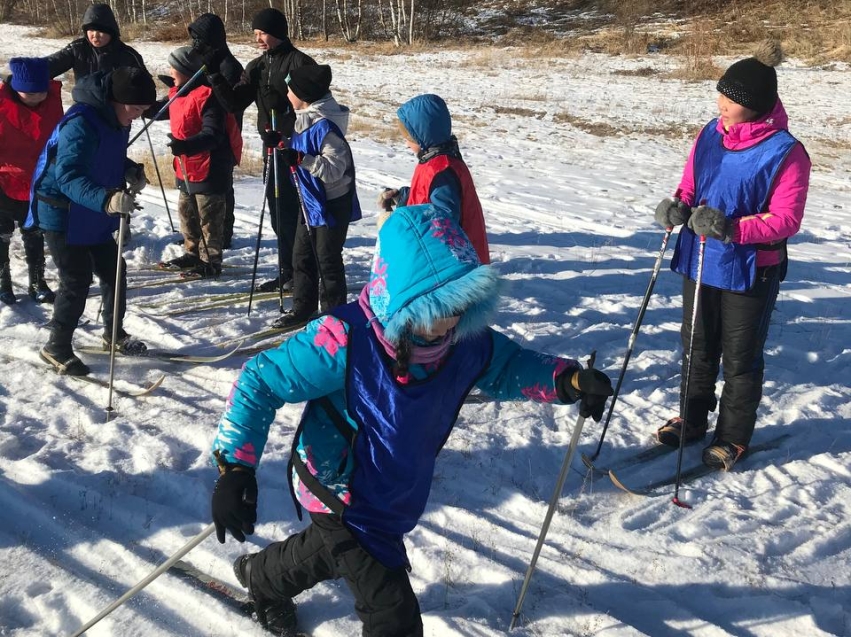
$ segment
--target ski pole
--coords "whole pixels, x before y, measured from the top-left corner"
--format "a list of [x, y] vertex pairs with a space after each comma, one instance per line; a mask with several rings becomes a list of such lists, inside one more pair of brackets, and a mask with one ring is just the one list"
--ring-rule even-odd
[[144, 132], [146, 133], [156, 174], [169, 220], [172, 232], [176, 232], [170, 212], [169, 204], [165, 192], [163, 183], [156, 156], [149, 131], [146, 127]]
[[628, 346], [607, 414], [596, 449], [588, 460], [593, 461], [599, 456], [619, 393], [633, 350], [643, 320], [658, 276], [673, 228], [667, 227], [662, 242], [653, 270], [652, 275], [628, 341]]
[[117, 245], [117, 260], [115, 282], [113, 292], [114, 296], [110, 346], [108, 392], [108, 404], [106, 408], [106, 421], [109, 422], [114, 410], [112, 402], [113, 398], [114, 370], [114, 366], [116, 350], [115, 346], [117, 336], [119, 316], [119, 310], [122, 288], [123, 259], [122, 255], [124, 243], [124, 238], [128, 223], [129, 214], [121, 213], [120, 218]]
[[249, 293], [249, 298], [247, 316], [250, 316], [255, 288], [260, 248], [262, 235], [263, 223], [265, 213], [267, 198], [269, 160], [271, 149], [267, 149], [267, 153], [264, 157], [263, 176], [263, 201], [261, 207], [261, 213], [258, 228], [252, 274], [251, 287]]
[[138, 593], [209, 536], [215, 529], [215, 524], [211, 523], [158, 567], [113, 603], [102, 611], [98, 615], [75, 631], [70, 637], [79, 637], [113, 611]]
[[682, 425], [678, 451], [675, 487], [672, 503], [680, 507], [689, 509], [693, 507], [678, 498], [681, 479], [682, 460], [688, 422], [689, 386], [691, 378], [691, 374], [696, 326], [703, 269], [706, 239], [705, 235], [701, 235], [700, 240], [692, 311], [687, 363], [684, 384], [684, 391], [681, 401], [681, 411]]
[[[528, 588], [541, 550], [557, 505], [570, 467], [575, 453], [584, 424], [585, 417], [580, 414], [577, 419], [568, 449], [564, 459], [548, 509], [529, 565], [527, 569], [523, 584], [515, 607], [513, 612], [509, 630], [513, 629], [519, 617]], [[589, 369], [593, 368], [596, 357], [596, 351], [592, 351], [587, 364]]]
[[143, 128], [130, 139], [127, 145], [129, 148], [139, 137], [143, 132], [147, 131], [149, 127], [153, 122], [158, 120], [161, 115], [166, 111], [174, 100], [188, 92], [196, 80], [201, 77], [206, 70], [206, 66], [202, 65], [196, 73], [184, 84], [178, 90], [165, 104], [156, 114], [153, 118], [143, 125]]
[[212, 268], [212, 264], [210, 259], [210, 255], [207, 242], [202, 224], [200, 209], [197, 204], [190, 191], [190, 183], [185, 166], [184, 156], [178, 154], [177, 159], [182, 174], [188, 202], [195, 213], [195, 219], [198, 225], [199, 233], [206, 257], [207, 257], [206, 264]]
[[[283, 261], [283, 257], [280, 248], [281, 237], [280, 235], [283, 230], [281, 223], [280, 188], [279, 159], [276, 147], [272, 154], [274, 177], [274, 188], [275, 208], [276, 222], [278, 230], [278, 274], [279, 310], [283, 314]], [[270, 114], [272, 129], [277, 131], [277, 118], [275, 109], [271, 109]]]

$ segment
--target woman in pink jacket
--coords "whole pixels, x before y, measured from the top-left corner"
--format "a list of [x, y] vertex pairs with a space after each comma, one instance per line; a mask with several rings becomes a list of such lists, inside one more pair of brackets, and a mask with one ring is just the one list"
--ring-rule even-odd
[[[660, 443], [677, 447], [684, 429], [687, 443], [705, 439], [708, 415], [719, 404], [715, 394], [719, 363], [723, 363], [724, 382], [713, 440], [703, 451], [704, 464], [728, 471], [746, 451], [752, 437], [763, 386], [765, 344], [769, 321], [787, 265], [786, 241], [800, 229], [808, 188], [811, 163], [803, 145], [788, 132], [786, 111], [778, 97], [776, 67], [783, 58], [778, 44], [765, 42], [754, 56], [732, 64], [717, 84], [719, 117], [706, 124], [694, 143], [675, 197], [663, 200], [656, 209], [655, 220], [666, 229], [682, 224], [671, 267], [683, 277], [683, 317], [681, 331], [683, 350], [680, 414], [686, 418], [672, 418], [656, 432]], [[700, 237], [706, 237], [697, 319], [693, 332], [693, 351], [689, 387], [685, 388]]]

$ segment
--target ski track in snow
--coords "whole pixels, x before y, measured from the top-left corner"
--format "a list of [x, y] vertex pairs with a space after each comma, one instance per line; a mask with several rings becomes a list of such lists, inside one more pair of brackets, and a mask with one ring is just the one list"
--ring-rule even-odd
[[[851, 144], [848, 68], [812, 69], [791, 61], [779, 69], [780, 90], [795, 134], [806, 144], [815, 164], [803, 230], [789, 244], [791, 263], [771, 324], [765, 390], [754, 444], [789, 433], [781, 447], [756, 454], [730, 473], [700, 479], [680, 489], [695, 508], [679, 509], [667, 497], [639, 498], [623, 493], [574, 462], [523, 606], [519, 635], [745, 635], [750, 636], [851, 635], [851, 429], [849, 276]], [[714, 116], [714, 82], [684, 83], [663, 77], [677, 62], [664, 56], [610, 57], [591, 54], [556, 60], [532, 60], [505, 50], [382, 55], [304, 47], [312, 56], [333, 66], [335, 95], [353, 111], [351, 142], [358, 170], [359, 194], [368, 218], [352, 226], [345, 255], [352, 293], [366, 281], [374, 242], [373, 201], [382, 187], [407, 183], [415, 162], [394, 130], [395, 108], [417, 92], [436, 92], [447, 98], [461, 146], [486, 211], [494, 265], [511, 283], [496, 327], [533, 348], [583, 359], [596, 349], [598, 366], [615, 378], [663, 236], [652, 220], [652, 207], [675, 188], [692, 139], [686, 132]], [[118, 360], [116, 379], [137, 386], [167, 372], [164, 386], [141, 400], [114, 396], [118, 417], [105, 423], [106, 390], [55, 377], [36, 359], [51, 312], [24, 299], [0, 310], [0, 557], [7, 568], [0, 586], [0, 636], [68, 635], [126, 591], [206, 525], [215, 473], [208, 460], [209, 443], [242, 358], [192, 368], [150, 360]], [[407, 542], [427, 635], [500, 635], [506, 631], [577, 416], [575, 408], [522, 403], [492, 403], [466, 407], [439, 460], [429, 507]], [[605, 466], [652, 444], [652, 432], [676, 410], [679, 369], [680, 283], [665, 262], [642, 327], [600, 459]], [[247, 274], [219, 279], [130, 291], [126, 329], [156, 348], [216, 351], [212, 343], [265, 327], [277, 313], [277, 301], [258, 303], [247, 318], [245, 305], [169, 317], [163, 304], [248, 289]], [[97, 635], [265, 635], [260, 627], [166, 574], [86, 634]], [[281, 409], [264, 455], [257, 533], [243, 546], [208, 539], [186, 557], [193, 565], [236, 585], [232, 559], [303, 528], [292, 508], [285, 477], [286, 456], [301, 407]], [[140, 198], [144, 208], [132, 221], [133, 237], [125, 252], [131, 284], [160, 276], [142, 268], [179, 254], [158, 188], [153, 183]], [[331, 637], [359, 633], [346, 585], [330, 581], [298, 596], [300, 621], [312, 635]], [[259, 177], [238, 180], [235, 241], [225, 263], [251, 268], [262, 196]], [[3, 25], [0, 57], [49, 54], [66, 42], [36, 38], [24, 27]], [[670, 455], [618, 472], [630, 485], [648, 483], [671, 473], [676, 457]], [[75, 344], [96, 347], [101, 332], [97, 296], [90, 298]], [[171, 44], [135, 43], [154, 74], [166, 71]], [[267, 221], [260, 253], [260, 281], [274, 272], [276, 257]], [[21, 296], [27, 274], [18, 237], [12, 244], [12, 270]], [[246, 152], [260, 155], [253, 108], [246, 113]], [[587, 422], [578, 452], [593, 453], [601, 426]], [[627, 133], [595, 137], [581, 128], [608, 124]], [[156, 151], [165, 155], [165, 124], [150, 128]], [[84, 357], [101, 379], [108, 374], [108, 357]], [[650, 78], [614, 74], [646, 66], [661, 73]], [[700, 447], [686, 448], [684, 468], [699, 462]], [[247, 45], [232, 50], [244, 62], [256, 54]], [[177, 191], [166, 190], [175, 221]], [[130, 153], [140, 158], [148, 146], [139, 142]]]

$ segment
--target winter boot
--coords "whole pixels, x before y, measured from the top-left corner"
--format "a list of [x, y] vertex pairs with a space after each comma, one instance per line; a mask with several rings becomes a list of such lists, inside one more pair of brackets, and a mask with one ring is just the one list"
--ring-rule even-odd
[[0, 302], [9, 305], [16, 303], [16, 298], [13, 291], [11, 277], [9, 260], [2, 264], [2, 269], [0, 269]]
[[[119, 330], [116, 341], [114, 345], [116, 353], [133, 357], [143, 357], [147, 355], [147, 347], [145, 343], [129, 335], [122, 330]], [[111, 342], [111, 334], [105, 332], [102, 337], [102, 345], [103, 351], [109, 351]]]
[[55, 300], [55, 294], [49, 287], [44, 279], [45, 267], [44, 244], [43, 236], [39, 231], [29, 230], [23, 230], [22, 236], [29, 276], [28, 295], [38, 303], [52, 304]]
[[[280, 277], [276, 278], [277, 279], [267, 281], [255, 287], [255, 292], [273, 292], [278, 290], [280, 283]], [[293, 280], [291, 278], [283, 283], [282, 290], [284, 292], [291, 292], [293, 289]]]
[[206, 279], [210, 278], [217, 279], [221, 274], [222, 268], [221, 263], [209, 263], [202, 261], [192, 269], [183, 271], [180, 276], [186, 279]]
[[291, 309], [283, 312], [280, 317], [273, 322], [271, 326], [272, 329], [281, 329], [288, 330], [297, 328], [307, 323], [312, 317], [311, 313], [298, 312]]
[[[657, 440], [662, 444], [673, 447], [679, 447], [680, 443], [680, 438], [683, 427], [683, 420], [679, 417], [674, 417], [669, 420], [661, 427], [657, 431]], [[689, 424], [685, 429], [686, 433], [685, 442], [690, 443], [704, 439], [708, 428], [707, 423], [705, 422], [697, 426]]]
[[81, 361], [73, 352], [71, 345], [72, 332], [68, 333], [54, 330], [51, 334], [49, 341], [39, 352], [40, 358], [54, 367], [59, 374], [73, 376], [84, 376], [90, 374], [90, 368]]
[[716, 439], [708, 446], [703, 450], [702, 461], [705, 465], [709, 467], [726, 471], [730, 471], [737, 461], [743, 456], [747, 449], [747, 446], [721, 441]]
[[166, 262], [161, 263], [160, 266], [166, 269], [173, 270], [189, 270], [197, 267], [203, 263], [199, 257], [192, 253], [186, 252], [181, 256]]
[[242, 586], [246, 588], [254, 604], [258, 622], [267, 630], [278, 637], [297, 637], [298, 633], [297, 628], [296, 606], [290, 597], [270, 599], [257, 594], [251, 587], [251, 564], [256, 554], [247, 554], [238, 557], [235, 561], [233, 567], [235, 575]]

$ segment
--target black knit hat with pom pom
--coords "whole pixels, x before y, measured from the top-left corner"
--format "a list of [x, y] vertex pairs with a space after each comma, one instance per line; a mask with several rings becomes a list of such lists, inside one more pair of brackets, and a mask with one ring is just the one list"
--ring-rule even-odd
[[736, 62], [729, 67], [717, 84], [717, 90], [734, 102], [763, 115], [769, 112], [778, 100], [776, 67], [782, 60], [783, 54], [779, 43], [767, 41], [761, 44], [753, 56]]

